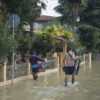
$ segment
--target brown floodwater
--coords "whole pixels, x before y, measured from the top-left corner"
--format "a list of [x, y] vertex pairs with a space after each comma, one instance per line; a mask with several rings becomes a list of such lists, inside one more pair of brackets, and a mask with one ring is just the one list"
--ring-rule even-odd
[[[79, 70], [79, 74], [76, 76], [75, 81], [76, 81], [74, 85], [73, 86], [70, 82], [69, 84], [66, 88], [64, 85], [64, 73], [60, 71], [61, 72], [56, 72], [51, 74], [47, 74], [43, 76], [39, 77], [40, 78], [36, 81], [32, 80], [34, 79], [29, 79], [16, 83], [12, 86], [13, 85], [9, 85], [4, 87], [0, 87], [0, 100], [100, 100], [100, 62], [99, 60], [97, 61], [93, 61], [92, 66], [88, 66], [88, 63], [85, 63], [87, 64], [81, 66]], [[71, 81], [71, 77], [69, 77], [69, 81]]]

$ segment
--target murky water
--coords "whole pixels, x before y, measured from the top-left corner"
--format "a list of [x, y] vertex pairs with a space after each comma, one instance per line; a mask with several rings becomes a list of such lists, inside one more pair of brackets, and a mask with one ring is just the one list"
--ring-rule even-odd
[[[100, 100], [100, 62], [98, 61], [94, 61], [91, 67], [88, 66], [88, 62], [84, 67], [84, 65], [80, 67], [79, 73], [76, 77], [76, 82], [79, 84], [74, 85], [70, 85], [67, 87], [64, 86], [64, 74], [62, 72], [58, 73], [54, 73], [43, 76], [40, 77], [39, 80], [35, 81], [32, 79], [24, 80], [13, 85], [15, 86], [10, 85], [5, 87], [1, 87], [0, 90], [0, 100]], [[71, 81], [71, 78], [68, 80]]]

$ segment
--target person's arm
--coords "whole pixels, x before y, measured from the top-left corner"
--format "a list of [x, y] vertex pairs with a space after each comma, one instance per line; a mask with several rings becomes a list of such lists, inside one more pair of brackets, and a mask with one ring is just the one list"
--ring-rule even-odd
[[39, 61], [40, 61], [44, 62], [45, 60], [41, 58], [40, 58], [37, 56], [36, 56], [38, 60]]
[[74, 58], [78, 59], [81, 57], [77, 56]]
[[74, 61], [80, 58], [79, 56], [76, 56], [76, 58], [74, 52], [72, 55], [72, 60]]

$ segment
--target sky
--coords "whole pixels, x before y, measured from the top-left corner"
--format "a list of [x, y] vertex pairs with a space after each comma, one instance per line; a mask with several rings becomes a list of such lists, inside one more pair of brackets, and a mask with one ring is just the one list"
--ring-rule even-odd
[[59, 6], [58, 1], [59, 0], [43, 0], [46, 4], [47, 5], [45, 10], [42, 10], [42, 14], [40, 15], [45, 15], [54, 16], [58, 17], [56, 16], [60, 16], [61, 15], [56, 12], [54, 11], [56, 10], [53, 10], [58, 4]]

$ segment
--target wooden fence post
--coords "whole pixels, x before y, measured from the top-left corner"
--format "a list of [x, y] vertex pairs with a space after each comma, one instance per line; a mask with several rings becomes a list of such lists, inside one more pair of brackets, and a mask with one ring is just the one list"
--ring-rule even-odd
[[54, 52], [53, 57], [57, 57], [57, 52]]
[[59, 60], [59, 55], [57, 58], [57, 67], [58, 73], [57, 71], [58, 80], [58, 84], [59, 82], [59, 71], [60, 67]]
[[57, 67], [59, 71], [59, 57], [57, 57]]
[[89, 53], [88, 56], [89, 67], [91, 68], [91, 53]]
[[85, 62], [85, 55], [84, 53], [83, 58], [84, 64]]
[[27, 76], [30, 76], [30, 64], [29, 60], [26, 61], [27, 69]]
[[6, 62], [4, 63], [2, 68], [3, 68], [2, 72], [3, 80], [4, 84], [6, 81]]
[[63, 65], [63, 52], [60, 53], [60, 58], [61, 62], [60, 60], [61, 64], [60, 62], [61, 66], [62, 69]]

